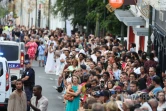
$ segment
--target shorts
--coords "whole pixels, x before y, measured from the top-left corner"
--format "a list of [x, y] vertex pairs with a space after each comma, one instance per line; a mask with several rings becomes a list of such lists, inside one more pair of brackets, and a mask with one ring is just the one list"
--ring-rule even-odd
[[38, 58], [38, 60], [43, 60], [44, 62], [44, 55], [39, 55]]

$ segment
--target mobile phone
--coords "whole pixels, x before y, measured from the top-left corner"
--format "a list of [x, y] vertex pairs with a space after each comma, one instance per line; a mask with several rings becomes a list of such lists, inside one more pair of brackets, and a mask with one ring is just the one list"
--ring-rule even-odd
[[111, 92], [111, 95], [116, 94], [116, 92], [117, 91], [113, 90], [109, 92]]
[[100, 86], [102, 89], [103, 89], [105, 85], [104, 81], [101, 81]]

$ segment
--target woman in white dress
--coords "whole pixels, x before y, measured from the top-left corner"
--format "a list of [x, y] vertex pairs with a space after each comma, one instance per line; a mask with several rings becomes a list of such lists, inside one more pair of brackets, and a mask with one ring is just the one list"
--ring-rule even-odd
[[55, 55], [56, 59], [55, 63], [56, 61], [55, 66], [56, 70], [56, 74], [58, 77], [61, 73], [61, 65], [59, 64], [61, 64], [60, 60], [60, 56], [61, 52], [56, 50]]
[[45, 72], [51, 74], [51, 73], [55, 73], [56, 68], [55, 67], [54, 54], [55, 48], [54, 47], [54, 43], [51, 42], [49, 47], [48, 48], [48, 53], [47, 60], [45, 68]]

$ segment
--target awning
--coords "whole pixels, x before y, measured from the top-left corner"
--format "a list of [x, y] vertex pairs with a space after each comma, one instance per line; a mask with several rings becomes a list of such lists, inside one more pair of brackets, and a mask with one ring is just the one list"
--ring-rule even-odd
[[135, 35], [142, 36], [148, 36], [149, 29], [147, 28], [133, 28], [133, 31]]
[[129, 17], [134, 17], [134, 16], [131, 12], [130, 10], [123, 10], [117, 9], [116, 11], [115, 9], [115, 14], [118, 19], [118, 20], [122, 22], [124, 18]]
[[143, 18], [139, 17], [126, 17], [123, 21], [125, 25], [130, 26], [137, 26], [137, 25], [141, 26], [145, 26], [146, 22]]

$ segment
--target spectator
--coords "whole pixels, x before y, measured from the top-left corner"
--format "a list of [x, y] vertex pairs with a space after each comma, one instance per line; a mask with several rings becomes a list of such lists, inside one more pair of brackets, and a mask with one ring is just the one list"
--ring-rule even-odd
[[98, 103], [94, 103], [92, 106], [92, 111], [104, 111], [104, 106], [102, 104]]
[[161, 111], [166, 108], [165, 94], [165, 92], [163, 91], [159, 91], [158, 93], [157, 91], [157, 96], [158, 104], [157, 111]]
[[160, 85], [160, 78], [158, 76], [154, 76], [156, 77], [153, 77], [152, 81], [154, 88], [149, 94], [151, 96], [157, 96], [157, 93], [160, 91], [162, 91], [162, 89]]
[[31, 110], [29, 111], [47, 111], [48, 107], [48, 99], [46, 97], [42, 96], [42, 87], [39, 85], [37, 85], [33, 87], [33, 91], [34, 95], [31, 99], [32, 100], [28, 103], [31, 108]]
[[149, 106], [150, 105], [152, 109], [152, 111], [157, 111], [158, 103], [159, 102], [155, 99], [150, 99], [148, 102]]
[[14, 91], [13, 92], [10, 96], [9, 98], [8, 105], [8, 111], [27, 111], [27, 102], [26, 95], [24, 91], [22, 91], [23, 85], [23, 83], [21, 79], [17, 79], [19, 80], [16, 80], [15, 85], [16, 83], [16, 90]]

